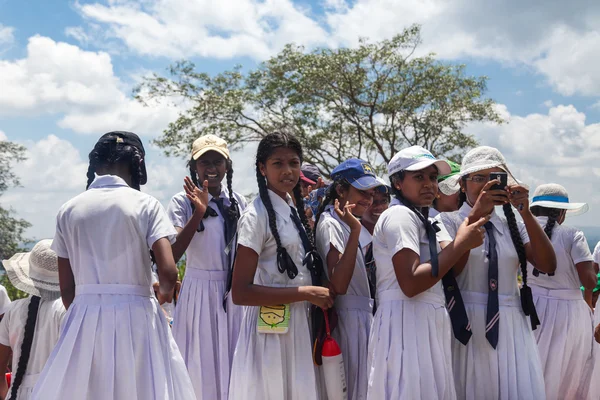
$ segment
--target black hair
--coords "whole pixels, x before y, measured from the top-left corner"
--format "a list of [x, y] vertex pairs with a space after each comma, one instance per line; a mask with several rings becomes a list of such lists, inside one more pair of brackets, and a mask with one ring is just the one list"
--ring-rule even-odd
[[324, 197], [318, 209], [317, 213], [315, 217], [314, 231], [316, 232], [317, 226], [321, 216], [325, 209], [329, 204], [334, 204], [334, 201], [339, 198], [338, 194], [337, 189], [340, 185], [343, 189], [347, 189], [350, 187], [350, 183], [345, 179], [340, 177], [332, 182], [327, 189]]
[[87, 174], [87, 182], [86, 191], [95, 179], [95, 173], [98, 167], [107, 167], [119, 164], [127, 164], [130, 168], [132, 188], [140, 191], [140, 184], [144, 178], [144, 174], [142, 168], [143, 154], [137, 147], [127, 144], [117, 142], [118, 134], [106, 136], [111, 139], [114, 135], [115, 141], [102, 141], [97, 143], [94, 148], [89, 154], [89, 164]]
[[552, 239], [552, 233], [557, 221], [560, 218], [562, 210], [554, 208], [550, 208], [538, 206], [531, 207], [532, 214], [537, 217], [538, 216], [547, 216], [548, 218], [547, 222], [544, 228], [545, 233], [550, 240]]
[[[298, 271], [282, 243], [278, 232], [275, 212], [268, 191], [266, 178], [262, 174], [260, 170], [260, 165], [266, 165], [266, 161], [277, 148], [288, 148], [296, 152], [302, 163], [303, 157], [303, 150], [301, 145], [296, 137], [285, 132], [277, 132], [266, 135], [259, 143], [256, 156], [256, 174], [259, 191], [259, 195], [266, 209], [268, 217], [269, 227], [276, 242], [277, 250], [277, 260], [278, 268], [281, 273], [287, 272], [289, 277], [292, 279], [297, 275]], [[300, 180], [293, 189], [294, 198], [296, 205], [296, 209], [310, 242], [310, 249], [308, 249], [307, 256], [311, 255], [314, 257], [316, 252], [315, 247], [314, 235], [309, 225], [304, 208], [304, 204], [301, 192]], [[323, 268], [322, 263], [319, 267], [317, 264], [318, 271], [311, 271], [311, 274], [321, 274]]]
[[[227, 158], [226, 161], [227, 165], [227, 169], [226, 176], [227, 187], [229, 194], [230, 206], [228, 211], [229, 213], [229, 217], [233, 219], [238, 220], [240, 216], [239, 207], [232, 188], [233, 170], [233, 164], [231, 159]], [[199, 183], [196, 168], [196, 161], [192, 158], [188, 163], [190, 177], [195, 186], [200, 188], [203, 186]], [[192, 212], [194, 211], [194, 207], [192, 203]]]
[[18, 392], [26, 372], [30, 356], [32, 344], [34, 336], [38, 313], [39, 309], [40, 297], [31, 295], [30, 298], [30, 302], [28, 306], [28, 311], [21, 348], [21, 351], [18, 363], [12, 384], [9, 400], [16, 400]]

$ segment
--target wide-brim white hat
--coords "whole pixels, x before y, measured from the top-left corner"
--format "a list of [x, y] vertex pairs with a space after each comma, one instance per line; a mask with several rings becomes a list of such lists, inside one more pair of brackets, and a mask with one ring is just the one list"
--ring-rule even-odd
[[57, 256], [50, 247], [52, 243], [52, 239], [45, 239], [37, 243], [29, 253], [18, 253], [9, 259], [2, 262], [8, 277], [12, 284], [18, 289], [31, 295], [38, 296], [45, 300], [54, 300], [60, 298], [60, 292]]
[[487, 146], [480, 146], [469, 151], [463, 158], [461, 165], [460, 173], [452, 176], [439, 183], [439, 190], [450, 196], [460, 190], [460, 182], [462, 178], [471, 174], [481, 171], [494, 168], [499, 168], [506, 172], [508, 176], [507, 182], [509, 186], [516, 185], [520, 185], [528, 187], [516, 179], [509, 169], [504, 157], [498, 149]]
[[550, 183], [552, 184], [544, 184], [537, 187], [533, 195], [532, 201], [530, 204], [530, 208], [536, 206], [548, 208], [563, 209], [567, 211], [567, 215], [572, 216], [580, 215], [585, 213], [590, 209], [587, 203], [570, 203], [568, 193], [564, 187], [558, 184]]

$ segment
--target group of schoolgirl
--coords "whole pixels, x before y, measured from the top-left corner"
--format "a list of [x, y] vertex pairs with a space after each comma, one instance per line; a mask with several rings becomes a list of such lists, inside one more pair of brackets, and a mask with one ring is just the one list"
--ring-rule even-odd
[[[250, 204], [232, 189], [233, 166], [226, 142], [211, 134], [195, 140], [183, 191], [173, 197], [166, 212], [153, 197], [138, 191], [147, 180], [144, 145], [133, 132], [111, 132], [102, 136], [90, 154], [87, 190], [61, 207], [51, 247], [56, 257], [53, 274], [34, 280], [35, 285], [60, 277], [60, 292], [65, 308], [61, 331], [44, 367], [31, 371], [27, 391], [14, 387], [10, 398], [57, 399], [327, 399], [324, 374], [315, 364], [320, 333], [315, 325], [323, 315], [336, 326], [332, 333], [341, 348], [348, 399], [493, 399], [598, 398], [592, 391], [593, 316], [579, 291], [580, 281], [588, 291], [597, 286], [590, 253], [581, 231], [562, 226], [566, 213], [584, 211], [585, 205], [570, 203], [565, 190], [557, 185], [542, 185], [529, 205], [529, 191], [513, 177], [498, 149], [478, 146], [465, 155], [461, 166], [437, 159], [423, 148], [414, 146], [398, 152], [388, 164], [389, 186], [376, 177], [368, 162], [350, 158], [332, 171], [332, 180], [309, 223], [301, 183], [302, 147], [295, 137], [284, 132], [270, 133], [259, 142], [255, 165], [259, 196]], [[34, 297], [0, 324], [0, 363], [4, 361], [2, 345], [21, 348], [13, 364], [18, 366], [13, 386], [30, 372], [22, 356], [32, 357], [43, 333], [39, 329], [42, 308]], [[170, 329], [153, 294], [149, 249], [158, 271], [158, 300], [171, 303], [177, 279], [176, 261], [186, 254], [186, 271]], [[500, 172], [509, 174], [506, 188], [489, 175]], [[5, 340], [4, 329], [19, 331]], [[495, 206], [502, 206], [504, 217], [496, 213]], [[395, 197], [388, 209], [387, 193]], [[18, 265], [35, 265], [33, 258]]]

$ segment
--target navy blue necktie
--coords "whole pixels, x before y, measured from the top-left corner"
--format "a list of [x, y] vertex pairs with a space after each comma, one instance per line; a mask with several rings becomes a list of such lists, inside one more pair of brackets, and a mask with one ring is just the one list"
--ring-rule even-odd
[[[446, 305], [450, 318], [455, 338], [460, 341], [463, 345], [467, 344], [472, 335], [471, 327], [461, 294], [454, 274], [451, 268], [442, 278], [442, 284], [446, 301]], [[426, 232], [428, 237], [431, 261], [432, 269], [432, 276], [437, 277], [439, 273], [439, 265], [437, 247], [437, 241], [436, 232], [440, 230], [437, 226], [437, 222], [433, 223], [426, 219], [425, 222]]]
[[486, 318], [486, 337], [491, 346], [496, 350], [499, 336], [499, 316], [498, 279], [498, 257], [493, 229], [493, 224], [490, 222], [486, 222], [485, 227], [488, 237], [488, 254], [487, 256], [489, 261], [488, 274], [488, 294]]

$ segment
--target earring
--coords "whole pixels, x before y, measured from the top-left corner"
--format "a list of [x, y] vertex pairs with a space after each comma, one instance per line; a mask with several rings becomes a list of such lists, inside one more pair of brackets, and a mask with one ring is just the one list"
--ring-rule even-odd
[[436, 196], [437, 199], [440, 199], [441, 197], [438, 193]]

